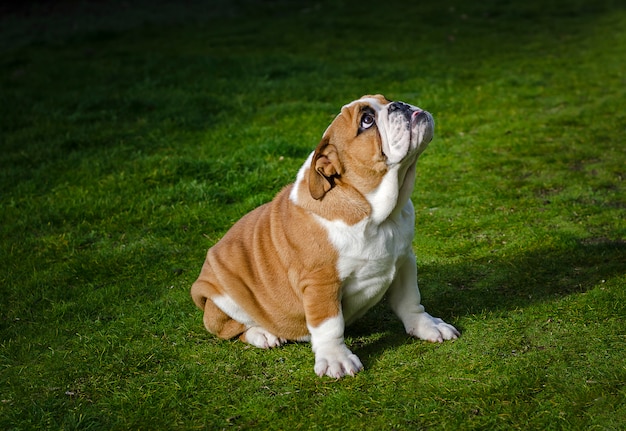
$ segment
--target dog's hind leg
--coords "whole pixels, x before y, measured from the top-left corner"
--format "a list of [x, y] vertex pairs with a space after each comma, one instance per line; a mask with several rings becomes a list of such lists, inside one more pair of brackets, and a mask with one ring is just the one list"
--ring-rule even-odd
[[[286, 340], [277, 337], [263, 328], [253, 323], [253, 321], [226, 296], [222, 295], [211, 298], [204, 297], [199, 299], [200, 302], [204, 301], [204, 315], [203, 320], [205, 328], [211, 333], [223, 339], [230, 339], [239, 336], [240, 340], [257, 347], [266, 349], [268, 348], [277, 347], [286, 342]], [[240, 315], [246, 323], [243, 323], [234, 319], [225, 312], [223, 308], [231, 311], [237, 311], [236, 315]]]
[[241, 323], [245, 327], [244, 332], [240, 336], [240, 340], [260, 348], [270, 348], [279, 346], [287, 341], [279, 338], [261, 326], [241, 307], [228, 295], [220, 295], [212, 298], [212, 302], [230, 317]]
[[213, 299], [216, 292], [211, 284], [203, 280], [198, 280], [192, 285], [191, 294], [195, 304], [199, 308], [203, 311], [203, 322], [206, 329], [211, 333], [223, 339], [232, 339], [244, 333], [248, 329], [246, 325], [234, 319], [217, 306]]
[[204, 311], [203, 322], [206, 329], [210, 332], [223, 339], [231, 339], [243, 334], [246, 330], [246, 326], [240, 322], [233, 319], [221, 310], [211, 299], [207, 299], [205, 304]]
[[259, 325], [228, 295], [219, 292], [211, 282], [205, 279], [199, 279], [192, 285], [191, 295], [197, 307], [204, 311], [203, 321], [205, 328], [211, 333], [223, 339], [231, 339], [239, 336], [240, 340], [257, 347], [266, 349], [283, 345], [287, 340], [278, 337]]

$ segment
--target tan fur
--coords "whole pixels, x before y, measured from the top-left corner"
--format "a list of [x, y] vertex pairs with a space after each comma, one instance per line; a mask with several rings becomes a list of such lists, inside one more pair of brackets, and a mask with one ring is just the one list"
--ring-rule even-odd
[[[339, 184], [357, 189], [362, 194], [366, 194], [378, 186], [382, 177], [386, 173], [387, 164], [380, 150], [381, 145], [379, 133], [372, 129], [360, 134], [355, 133], [358, 128], [358, 124], [362, 110], [367, 105], [363, 103], [354, 103], [343, 108], [341, 112], [333, 122], [327, 131], [324, 138], [328, 140], [327, 144], [335, 148], [339, 163], [343, 168], [342, 174], [336, 180]], [[363, 96], [378, 99], [382, 105], [390, 102], [382, 96]]]
[[[255, 322], [278, 337], [288, 339], [300, 339], [308, 334], [307, 323], [314, 326], [338, 313], [340, 283], [335, 267], [337, 255], [328, 242], [326, 233], [305, 210], [294, 205], [289, 199], [290, 186], [279, 193], [273, 201], [256, 209], [239, 220], [216, 245], [209, 250], [198, 280], [193, 284], [191, 293], [196, 305], [206, 313], [215, 313], [215, 306], [206, 306], [207, 300], [218, 295], [227, 294], [253, 318]], [[205, 316], [204, 322], [207, 330], [223, 338], [231, 338], [241, 334], [246, 329], [241, 325], [238, 334], [220, 329], [226, 325]]]

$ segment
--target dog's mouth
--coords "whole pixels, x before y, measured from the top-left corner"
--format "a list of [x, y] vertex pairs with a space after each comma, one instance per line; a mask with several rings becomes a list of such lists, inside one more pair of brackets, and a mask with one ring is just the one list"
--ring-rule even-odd
[[411, 122], [410, 129], [410, 141], [412, 146], [415, 145], [419, 152], [423, 151], [433, 138], [433, 127], [434, 121], [431, 114], [427, 111], [419, 109], [412, 112], [410, 122]]

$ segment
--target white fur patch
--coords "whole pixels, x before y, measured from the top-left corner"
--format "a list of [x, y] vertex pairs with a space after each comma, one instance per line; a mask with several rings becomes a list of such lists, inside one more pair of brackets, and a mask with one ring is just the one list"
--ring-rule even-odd
[[343, 106], [342, 109], [344, 108], [348, 108], [358, 103], [365, 103], [372, 107], [374, 110], [378, 111], [382, 109], [385, 105], [381, 104], [379, 100], [377, 98], [371, 97], [363, 97], [363, 98], [355, 100]]
[[215, 304], [219, 308], [226, 314], [233, 319], [243, 324], [247, 327], [251, 327], [256, 325], [253, 319], [229, 296], [224, 294], [224, 295], [217, 296], [210, 298]]
[[343, 282], [342, 297], [343, 314], [346, 322], [351, 323], [363, 314], [380, 300], [387, 290], [394, 278], [398, 267], [408, 255], [412, 255], [411, 246], [414, 230], [414, 212], [412, 204], [408, 201], [402, 211], [395, 217], [380, 224], [372, 223], [371, 219], [366, 219], [354, 225], [350, 226], [340, 220], [330, 221], [316, 216], [317, 221], [324, 226], [328, 233], [329, 239], [338, 252], [339, 257], [337, 267], [340, 278]]
[[388, 109], [382, 109], [377, 116], [377, 122], [382, 141], [383, 152], [387, 157], [387, 161], [391, 166], [402, 162], [409, 152], [410, 149], [417, 146], [417, 142], [412, 142], [410, 129], [411, 129], [410, 123], [402, 113], [398, 113], [390, 115], [388, 113]]
[[313, 151], [298, 171], [296, 179], [292, 188], [290, 192], [290, 199], [293, 203], [297, 205], [298, 201], [298, 190], [300, 185], [304, 179], [305, 171], [310, 167], [312, 159], [314, 155], [314, 151]]

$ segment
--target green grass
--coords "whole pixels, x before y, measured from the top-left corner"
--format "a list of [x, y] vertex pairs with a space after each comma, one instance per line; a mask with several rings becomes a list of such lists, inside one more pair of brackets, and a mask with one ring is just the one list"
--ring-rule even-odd
[[[236, 2], [130, 3], [35, 3], [7, 11], [0, 19], [0, 263], [0, 429], [511, 429], [618, 430], [626, 428], [626, 150], [626, 10], [619, 1], [551, 0], [426, 3], [422, 2], [264, 2], [244, 0]], [[266, 201], [291, 180], [341, 105], [366, 93], [379, 93], [429, 109], [437, 120], [436, 138], [421, 158], [414, 195], [420, 285], [426, 309], [462, 329], [461, 339], [437, 346], [408, 338], [384, 302], [347, 331], [348, 343], [365, 364], [365, 372], [339, 381], [314, 376], [311, 347], [300, 343], [265, 352], [237, 342], [220, 341], [207, 334], [188, 294], [207, 250], [243, 214]]]

